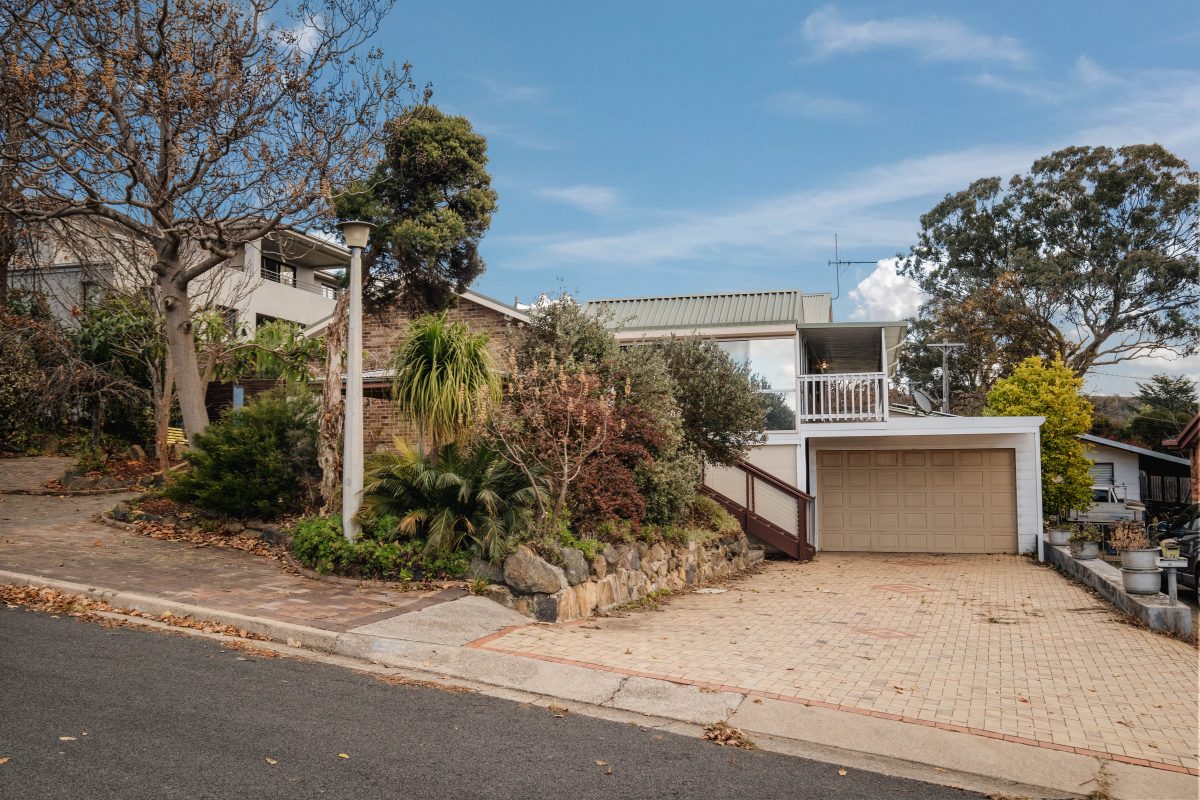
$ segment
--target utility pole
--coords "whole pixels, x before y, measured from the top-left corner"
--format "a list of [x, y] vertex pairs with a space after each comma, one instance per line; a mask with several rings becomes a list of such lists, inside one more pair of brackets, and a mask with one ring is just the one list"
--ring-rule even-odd
[[944, 341], [938, 343], [932, 343], [927, 346], [940, 350], [942, 354], [942, 377], [943, 381], [942, 404], [942, 413], [950, 414], [950, 380], [948, 368], [948, 359], [949, 351], [953, 349], [964, 347], [965, 343], [952, 343]]

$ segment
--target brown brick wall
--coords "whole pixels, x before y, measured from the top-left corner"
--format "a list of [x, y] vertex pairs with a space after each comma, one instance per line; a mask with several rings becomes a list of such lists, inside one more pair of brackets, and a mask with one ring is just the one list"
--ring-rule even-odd
[[[364, 410], [364, 439], [366, 452], [391, 448], [393, 436], [415, 441], [415, 429], [411, 422], [398, 414], [390, 400], [390, 387], [365, 387]], [[363, 343], [364, 347], [364, 370], [384, 369], [397, 343], [406, 333], [412, 316], [398, 309], [391, 309], [378, 313], [366, 314], [364, 318]], [[457, 307], [449, 310], [448, 317], [451, 322], [465, 322], [472, 332], [488, 333], [492, 337], [491, 345], [498, 362], [502, 362], [509, 329], [515, 322], [501, 313], [462, 298]]]

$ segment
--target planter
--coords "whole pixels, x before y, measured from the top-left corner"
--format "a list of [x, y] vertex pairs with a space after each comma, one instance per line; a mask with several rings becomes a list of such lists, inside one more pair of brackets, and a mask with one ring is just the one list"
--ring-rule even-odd
[[1068, 545], [1071, 531], [1052, 529], [1047, 532], [1048, 542], [1053, 546], [1063, 546]]
[[1077, 541], [1070, 544], [1073, 557], [1078, 560], [1092, 560], [1098, 558], [1099, 554], [1099, 543], [1094, 541]]
[[1122, 568], [1130, 570], [1153, 570], [1158, 568], [1156, 562], [1159, 555], [1159, 550], [1156, 548], [1149, 549], [1129, 550], [1121, 550]]
[[1132, 569], [1122, 568], [1122, 579], [1124, 591], [1129, 594], [1141, 595], [1159, 594], [1161, 583], [1161, 570], [1157, 568], [1151, 569]]

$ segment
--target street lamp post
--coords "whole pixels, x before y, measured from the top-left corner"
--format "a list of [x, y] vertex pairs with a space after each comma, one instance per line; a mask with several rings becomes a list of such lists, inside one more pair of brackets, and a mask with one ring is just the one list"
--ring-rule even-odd
[[362, 341], [362, 277], [361, 254], [368, 241], [373, 224], [362, 221], [347, 221], [339, 224], [345, 240], [351, 252], [349, 280], [347, 290], [349, 294], [349, 316], [347, 341], [343, 454], [342, 475], [343, 480], [342, 513], [344, 535], [348, 541], [353, 541], [358, 537], [360, 527], [356, 518], [362, 502], [364, 449], [363, 438]]

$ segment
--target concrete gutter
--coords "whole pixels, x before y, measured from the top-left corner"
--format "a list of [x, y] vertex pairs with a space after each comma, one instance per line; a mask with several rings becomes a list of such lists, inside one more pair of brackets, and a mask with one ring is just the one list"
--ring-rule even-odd
[[[1101, 762], [1098, 758], [870, 716], [729, 691], [721, 691], [486, 650], [486, 640], [512, 626], [530, 624], [530, 620], [483, 598], [467, 597], [340, 633], [162, 599], [157, 597], [0, 570], [0, 583], [46, 587], [106, 601], [114, 606], [161, 616], [165, 613], [235, 626], [278, 643], [255, 642], [284, 653], [361, 669], [390, 669], [420, 680], [472, 688], [485, 694], [519, 702], [564, 705], [572, 712], [698, 737], [706, 724], [722, 720], [742, 729], [764, 750], [955, 787], [994, 796], [1083, 797], [1093, 790]], [[1191, 775], [1107, 761], [1114, 798], [1196, 798], [1198, 778]], [[177, 627], [185, 634], [225, 640], [233, 638]], [[162, 623], [130, 616], [127, 622], [159, 628]]]
[[1068, 546], [1052, 546], [1046, 543], [1045, 548], [1047, 559], [1055, 568], [1094, 590], [1117, 609], [1133, 617], [1152, 629], [1177, 636], [1187, 641], [1194, 641], [1193, 616], [1190, 608], [1181, 602], [1171, 607], [1168, 597], [1160, 592], [1152, 595], [1130, 595], [1125, 592], [1120, 569], [1100, 559], [1078, 560], [1072, 557]]

